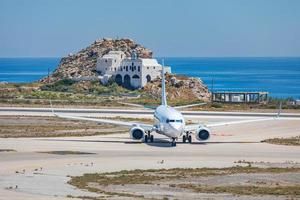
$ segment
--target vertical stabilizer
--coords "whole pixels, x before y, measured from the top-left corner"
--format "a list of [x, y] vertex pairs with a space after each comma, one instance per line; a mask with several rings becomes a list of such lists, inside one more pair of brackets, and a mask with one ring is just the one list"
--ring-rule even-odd
[[162, 88], [162, 97], [161, 104], [163, 105], [167, 105], [166, 93], [165, 84], [165, 75], [164, 64], [164, 60], [162, 60], [162, 84], [161, 82]]

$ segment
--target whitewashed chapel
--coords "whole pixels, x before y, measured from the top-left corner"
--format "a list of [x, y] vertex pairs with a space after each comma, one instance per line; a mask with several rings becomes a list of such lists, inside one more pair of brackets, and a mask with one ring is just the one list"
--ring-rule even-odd
[[[122, 85], [127, 88], [132, 88], [136, 89], [145, 86], [149, 82], [161, 76], [162, 65], [158, 63], [156, 59], [144, 58], [138, 58], [137, 54], [133, 51], [131, 58], [126, 57], [123, 51], [111, 51], [102, 57], [98, 58], [96, 70], [100, 75], [100, 79], [102, 83], [106, 83], [112, 76], [118, 85]], [[171, 73], [171, 67], [165, 67], [165, 72]]]

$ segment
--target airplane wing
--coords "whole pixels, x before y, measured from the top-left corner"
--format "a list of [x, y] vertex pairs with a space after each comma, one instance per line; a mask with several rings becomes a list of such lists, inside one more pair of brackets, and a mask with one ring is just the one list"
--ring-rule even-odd
[[213, 127], [224, 126], [238, 124], [249, 123], [254, 122], [267, 121], [272, 120], [276, 120], [280, 119], [280, 117], [282, 106], [282, 102], [280, 102], [278, 111], [276, 115], [277, 116], [264, 118], [260, 118], [245, 120], [233, 121], [227, 122], [223, 122], [208, 124], [207, 125], [203, 124], [198, 124], [186, 125], [185, 130], [186, 131], [194, 131], [198, 129], [199, 127], [204, 126], [209, 128]]
[[139, 126], [146, 130], [150, 130], [154, 128], [154, 126], [149, 124], [139, 123], [133, 122], [129, 122], [114, 120], [106, 119], [96, 118], [82, 117], [78, 116], [74, 116], [62, 114], [55, 113], [52, 107], [52, 105], [51, 101], [50, 101], [52, 112], [55, 116], [62, 118], [73, 120], [78, 120], [89, 121], [99, 123], [111, 124], [115, 125], [126, 126], [130, 127]]
[[235, 121], [223, 122], [208, 124], [207, 125], [203, 124], [198, 124], [186, 125], [185, 130], [188, 131], [193, 131], [198, 129], [199, 127], [204, 126], [210, 128], [212, 127], [225, 126], [237, 124], [250, 123], [255, 122], [266, 121], [280, 119], [277, 117], [271, 117], [267, 118], [261, 118], [255, 119], [243, 120]]
[[203, 102], [203, 103], [189, 104], [190, 105], [176, 106], [172, 108], [178, 109], [189, 108], [190, 107], [199, 106], [207, 104], [208, 103]]

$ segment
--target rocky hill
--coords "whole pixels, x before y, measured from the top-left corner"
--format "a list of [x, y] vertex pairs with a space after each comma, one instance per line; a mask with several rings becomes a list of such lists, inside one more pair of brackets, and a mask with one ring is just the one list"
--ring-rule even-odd
[[[96, 76], [96, 64], [98, 56], [102, 56], [112, 50], [120, 50], [124, 52], [128, 57], [131, 55], [132, 51], [136, 51], [141, 58], [152, 58], [152, 51], [135, 42], [131, 39], [109, 39], [105, 38], [97, 40], [92, 44], [86, 48], [81, 50], [75, 54], [70, 54], [69, 56], [62, 58], [58, 67], [50, 77], [49, 80], [52, 83], [62, 79], [69, 78], [76, 78], [88, 76]], [[39, 81], [42, 82], [48, 82], [48, 77], [45, 77]]]
[[[171, 74], [167, 74], [166, 77], [166, 85], [167, 95], [168, 99], [173, 100], [179, 99], [182, 101], [194, 101], [196, 100], [209, 101], [211, 97], [211, 93], [209, 91], [207, 87], [200, 79], [196, 78], [189, 77]], [[143, 89], [146, 93], [151, 95], [152, 97], [156, 99], [160, 99], [161, 97], [161, 79], [155, 79], [146, 85]]]
[[[47, 84], [47, 88], [53, 88], [59, 80], [92, 76], [96, 76], [96, 66], [97, 58], [107, 53], [112, 50], [122, 50], [129, 58], [134, 50], [137, 52], [141, 58], [152, 58], [152, 51], [135, 42], [131, 39], [107, 39], [103, 39], [97, 40], [91, 45], [75, 54], [70, 54], [69, 56], [62, 58], [58, 67], [50, 77], [50, 78], [45, 77], [39, 81], [45, 83], [51, 82]], [[207, 101], [210, 97], [210, 93], [205, 85], [199, 79], [169, 74], [166, 78], [168, 95], [168, 99], [197, 100], [202, 100]], [[161, 83], [159, 79], [156, 79], [147, 84], [143, 89], [146, 93], [150, 94], [154, 98], [160, 98], [161, 92], [160, 86]], [[83, 87], [82, 90], [91, 90], [91, 88], [87, 89]], [[87, 84], [79, 84], [76, 85], [82, 86]], [[61, 87], [67, 88], [67, 86], [63, 86]], [[90, 81], [84, 81], [87, 83]]]

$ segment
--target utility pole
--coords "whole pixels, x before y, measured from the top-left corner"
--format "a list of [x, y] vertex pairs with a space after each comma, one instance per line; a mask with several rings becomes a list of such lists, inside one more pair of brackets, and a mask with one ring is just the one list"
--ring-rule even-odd
[[211, 89], [211, 100], [213, 103], [213, 99], [214, 87], [214, 78], [212, 75]]

